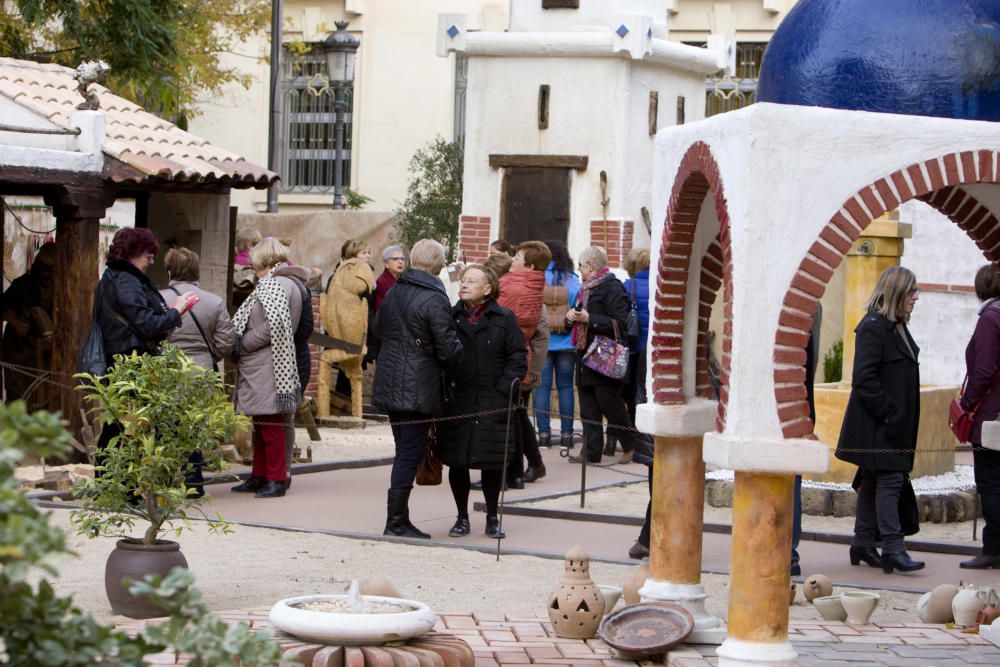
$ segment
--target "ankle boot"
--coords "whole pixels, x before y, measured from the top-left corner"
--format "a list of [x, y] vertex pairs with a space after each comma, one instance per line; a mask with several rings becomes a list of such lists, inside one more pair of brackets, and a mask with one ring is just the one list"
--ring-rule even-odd
[[268, 481], [264, 478], [250, 476], [240, 484], [230, 488], [230, 491], [238, 493], [244, 493], [255, 492], [261, 488]]
[[919, 570], [925, 568], [925, 563], [911, 558], [905, 550], [895, 553], [882, 553], [882, 568], [884, 573], [892, 573], [894, 569], [903, 572], [910, 572]]
[[485, 534], [490, 537], [498, 539], [502, 539], [505, 538], [505, 532], [501, 530], [498, 517], [494, 515], [487, 515], [486, 520], [486, 525]]
[[871, 567], [876, 568], [882, 567], [882, 560], [876, 548], [872, 547], [851, 546], [849, 551], [851, 566], [858, 566], [860, 562], [864, 562]]
[[523, 479], [524, 481], [529, 483], [534, 482], [543, 477], [545, 477], [547, 472], [544, 463], [541, 463], [537, 466], [529, 466], [525, 472]]
[[408, 498], [412, 489], [407, 488], [403, 489], [388, 489], [387, 520], [383, 535], [429, 539], [430, 535], [421, 531], [410, 523], [408, 508]]
[[451, 537], [462, 537], [466, 536], [470, 533], [471, 528], [468, 516], [458, 516], [455, 523], [449, 531], [448, 535]]
[[606, 437], [606, 444], [604, 450], [604, 455], [609, 456], [614, 456], [616, 450], [617, 440], [614, 435], [608, 434]]
[[254, 494], [256, 498], [268, 498], [281, 497], [285, 495], [285, 487], [284, 482], [276, 481], [266, 481]]
[[561, 433], [560, 438], [560, 447], [563, 449], [569, 450], [573, 448], [573, 433]]
[[552, 445], [551, 438], [551, 433], [538, 433], [538, 444], [540, 448], [550, 449]]

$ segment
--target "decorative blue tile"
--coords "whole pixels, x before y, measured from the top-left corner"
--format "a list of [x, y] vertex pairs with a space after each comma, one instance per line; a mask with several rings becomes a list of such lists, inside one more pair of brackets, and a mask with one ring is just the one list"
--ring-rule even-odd
[[447, 31], [448, 36], [453, 39], [460, 33], [460, 30], [454, 25], [452, 25]]
[[628, 28], [623, 24], [621, 24], [616, 31], [620, 38], [625, 38], [628, 33], [630, 32]]

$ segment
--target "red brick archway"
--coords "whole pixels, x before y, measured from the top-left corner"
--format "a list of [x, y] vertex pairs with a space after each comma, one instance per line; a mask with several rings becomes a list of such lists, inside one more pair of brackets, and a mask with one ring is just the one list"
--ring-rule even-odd
[[774, 349], [774, 381], [778, 415], [784, 438], [814, 437], [806, 397], [804, 366], [812, 316], [829, 280], [853, 243], [872, 220], [912, 199], [924, 201], [948, 217], [967, 233], [992, 263], [1000, 259], [1000, 220], [961, 186], [979, 183], [998, 183], [999, 154], [990, 149], [949, 154], [906, 167], [868, 185], [849, 198], [825, 226], [801, 263], [784, 298]]
[[696, 378], [696, 393], [701, 396], [712, 397], [708, 376], [707, 355], [707, 338], [709, 318], [719, 285], [724, 285], [725, 320], [718, 429], [723, 427], [728, 395], [732, 324], [732, 258], [730, 246], [729, 215], [718, 167], [707, 144], [698, 141], [690, 147], [681, 161], [668, 205], [661, 249], [657, 270], [657, 300], [653, 315], [652, 355], [653, 401], [658, 404], [681, 404], [685, 402], [683, 387], [683, 335], [686, 294], [697, 221], [705, 200], [711, 193], [720, 225], [719, 235], [706, 252], [701, 261]]

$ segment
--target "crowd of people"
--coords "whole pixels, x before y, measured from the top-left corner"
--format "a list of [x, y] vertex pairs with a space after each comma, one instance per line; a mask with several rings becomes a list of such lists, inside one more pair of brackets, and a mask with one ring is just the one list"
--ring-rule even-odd
[[[604, 247], [584, 248], [575, 265], [562, 241], [494, 242], [484, 263], [460, 266], [458, 300], [452, 304], [441, 275], [448, 261], [442, 244], [426, 238], [409, 250], [394, 244], [382, 249], [383, 271], [363, 295], [370, 313], [366, 362], [375, 366], [372, 403], [389, 415], [395, 447], [387, 497], [385, 535], [430, 538], [409, 520], [409, 497], [429, 443], [447, 469], [457, 517], [448, 535], [459, 538], [472, 532], [468, 508], [470, 490], [481, 489], [486, 503], [485, 535], [502, 539], [498, 502], [503, 488], [522, 488], [547, 476], [542, 453], [556, 443], [568, 454], [577, 443], [576, 422], [582, 423], [582, 446], [571, 462], [597, 464], [623, 450], [615, 464], [646, 463], [652, 478], [651, 438], [635, 430], [635, 406], [645, 401], [646, 341], [649, 324], [649, 250], [634, 250], [625, 264], [630, 278], [623, 283], [610, 269]], [[236, 408], [253, 420], [253, 472], [231, 491], [267, 498], [283, 496], [290, 487], [295, 415], [311, 377], [309, 338], [315, 328], [308, 270], [291, 264], [285, 244], [244, 229], [237, 235], [236, 269], [252, 274], [251, 289], [231, 316], [224, 299], [200, 287], [199, 255], [181, 246], [165, 252], [168, 286], [160, 291], [146, 274], [161, 247], [149, 229], [127, 228], [115, 233], [95, 295], [93, 316], [100, 325], [109, 367], [117, 354], [155, 354], [161, 342], [170, 341], [206, 369], [219, 370], [227, 359], [236, 369], [233, 393]], [[903, 537], [916, 531], [908, 503], [920, 416], [919, 349], [907, 326], [920, 294], [915, 275], [905, 267], [891, 267], [882, 274], [856, 328], [852, 388], [835, 456], [858, 467], [854, 483], [858, 498], [850, 563], [909, 573], [925, 566], [907, 553]], [[992, 391], [1000, 375], [1000, 278], [991, 264], [977, 271], [974, 288], [983, 305], [966, 353], [967, 375], [960, 402], [973, 419], [970, 441], [985, 526], [981, 553], [960, 565], [964, 568], [1000, 568], [1000, 452], [982, 447], [983, 423], [1000, 418], [1000, 392]], [[5, 359], [12, 345], [23, 353], [26, 337], [50, 335], [53, 244], [41, 246], [30, 274], [14, 282], [3, 301]], [[373, 249], [364, 240], [348, 240], [338, 266], [371, 261]], [[807, 350], [807, 391], [813, 420], [812, 383], [816, 364], [819, 314]], [[649, 506], [646, 521], [629, 555], [639, 559], [649, 554]], [[186, 485], [202, 494], [201, 461], [192, 459]], [[103, 426], [97, 454], [113, 443], [120, 430], [114, 423]], [[799, 504], [797, 478], [792, 568], [796, 574]], [[8, 395], [18, 390], [17, 374], [6, 374]]]

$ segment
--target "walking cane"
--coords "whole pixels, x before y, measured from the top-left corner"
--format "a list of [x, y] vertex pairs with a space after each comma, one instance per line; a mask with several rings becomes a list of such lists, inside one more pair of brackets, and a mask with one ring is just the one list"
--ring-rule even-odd
[[514, 396], [521, 382], [520, 378], [515, 378], [511, 384], [508, 400], [507, 415], [507, 424], [505, 438], [504, 452], [502, 474], [501, 492], [498, 511], [498, 520], [497, 553], [497, 562], [499, 562], [500, 556], [500, 545], [503, 533], [503, 512], [506, 487], [506, 476], [508, 463], [513, 403]]

